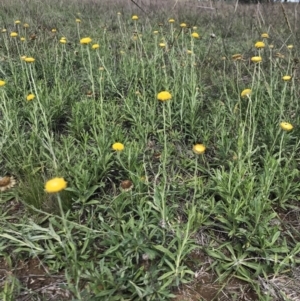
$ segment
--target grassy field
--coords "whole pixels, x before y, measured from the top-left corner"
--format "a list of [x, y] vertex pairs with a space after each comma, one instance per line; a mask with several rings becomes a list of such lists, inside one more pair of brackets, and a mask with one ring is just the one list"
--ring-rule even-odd
[[17, 1], [2, 0], [0, 6], [0, 138], [1, 154], [0, 193], [0, 299], [4, 301], [60, 300], [111, 301], [148, 300], [206, 301], [217, 300], [300, 300], [299, 280], [300, 276], [300, 151], [299, 70], [300, 24], [297, 4], [239, 5], [235, 3], [187, 1], [97, 1], [87, 0]]

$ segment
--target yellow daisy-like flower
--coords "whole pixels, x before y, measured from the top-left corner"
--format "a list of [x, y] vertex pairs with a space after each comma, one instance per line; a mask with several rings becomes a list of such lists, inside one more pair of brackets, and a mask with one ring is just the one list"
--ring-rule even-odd
[[81, 19], [77, 18], [75, 19], [76, 23], [81, 23]]
[[176, 21], [172, 18], [167, 21], [170, 23], [174, 23]]
[[180, 27], [184, 28], [188, 26], [187, 25], [186, 23], [182, 23], [181, 22]]
[[288, 75], [286, 75], [281, 78], [285, 81], [290, 81], [292, 77]]
[[248, 89], [244, 89], [241, 93], [241, 97], [246, 97], [250, 96], [252, 92], [251, 89], [247, 88]]
[[86, 45], [92, 42], [92, 39], [89, 37], [84, 37], [86, 38], [82, 38], [80, 41], [80, 44], [85, 45]]
[[0, 177], [0, 191], [2, 192], [14, 187], [16, 184], [16, 179], [15, 181], [14, 177], [10, 176], [3, 176], [5, 177]]
[[198, 33], [197, 32], [193, 32], [191, 35], [193, 38], [197, 38], [198, 39], [200, 37]]
[[204, 144], [195, 144], [193, 147], [193, 152], [196, 154], [203, 154], [205, 152], [206, 148]]
[[16, 32], [11, 32], [10, 36], [13, 37], [17, 37], [18, 35], [18, 33]]
[[157, 99], [163, 102], [166, 101], [171, 100], [172, 98], [172, 96], [170, 92], [166, 91], [162, 91], [157, 94]]
[[139, 19], [137, 15], [133, 15], [131, 19], [134, 20], [138, 20]]
[[16, 25], [21, 23], [21, 21], [19, 20], [17, 20], [14, 22]]
[[117, 142], [112, 145], [112, 149], [116, 151], [123, 151], [125, 147], [124, 146], [122, 143], [118, 142]]
[[281, 122], [280, 125], [281, 129], [285, 131], [289, 131], [293, 130], [293, 125], [287, 122]]
[[21, 37], [20, 40], [22, 41], [26, 41], [26, 38], [25, 37]]
[[269, 37], [268, 33], [262, 33], [261, 36], [263, 38], [269, 38]]
[[166, 46], [166, 44], [164, 43], [159, 43], [159, 45], [161, 48], [165, 48]]
[[67, 187], [67, 182], [63, 179], [65, 178], [60, 178], [56, 177], [46, 182], [45, 187], [45, 191], [49, 193], [55, 193], [59, 192], [63, 190]]
[[289, 49], [293, 49], [294, 46], [291, 44], [286, 47]]
[[67, 42], [65, 38], [61, 38], [59, 42], [63, 44], [66, 44]]
[[259, 41], [255, 43], [255, 47], [258, 49], [264, 48], [265, 47], [265, 43], [261, 41]]
[[51, 30], [52, 33], [56, 33], [57, 31], [58, 30], [54, 28]]
[[32, 63], [36, 60], [32, 57], [27, 57], [23, 60], [28, 63]]
[[27, 95], [26, 100], [29, 101], [33, 100], [35, 97], [35, 95], [31, 93]]
[[261, 56], [255, 56], [251, 58], [251, 61], [255, 63], [258, 63], [262, 61], [262, 60]]
[[2, 80], [0, 80], [0, 87], [1, 87], [5, 86], [6, 82]]
[[24, 28], [28, 28], [29, 26], [29, 24], [28, 23], [24, 23], [23, 26]]
[[93, 44], [92, 47], [92, 49], [97, 49], [101, 46], [98, 44]]
[[159, 33], [158, 31], [153, 31], [153, 35], [154, 33], [155, 35]]

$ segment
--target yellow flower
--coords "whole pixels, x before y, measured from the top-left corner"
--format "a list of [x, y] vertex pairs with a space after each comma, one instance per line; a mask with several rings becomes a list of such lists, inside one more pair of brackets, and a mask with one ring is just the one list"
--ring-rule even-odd
[[25, 37], [21, 37], [20, 40], [22, 41], [26, 41], [26, 38]]
[[15, 181], [14, 177], [10, 176], [3, 176], [5, 177], [0, 177], [0, 191], [2, 192], [14, 187], [16, 184], [16, 179]]
[[63, 179], [65, 178], [60, 178], [56, 177], [46, 182], [45, 187], [45, 191], [49, 193], [54, 193], [59, 192], [63, 190], [67, 187], [67, 182]]
[[153, 34], [158, 34], [158, 31], [153, 31]]
[[245, 97], [250, 96], [252, 92], [251, 89], [247, 88], [248, 89], [244, 89], [241, 93], [241, 97]]
[[187, 27], [186, 23], [182, 23], [181, 22], [180, 27], [184, 28]]
[[174, 23], [176, 21], [172, 18], [167, 21], [170, 23]]
[[92, 42], [92, 39], [89, 37], [84, 37], [86, 38], [82, 38], [80, 41], [80, 44], [86, 45]]
[[64, 44], [68, 43], [67, 42], [65, 38], [61, 38], [60, 41], [60, 43]]
[[120, 49], [120, 54], [123, 55], [125, 55], [125, 51], [121, 50]]
[[251, 61], [255, 63], [258, 63], [262, 61], [262, 60], [261, 56], [255, 56], [251, 58]]
[[262, 33], [261, 37], [264, 38], [269, 38], [269, 37], [268, 33]]
[[100, 47], [99, 44], [93, 44], [92, 47], [92, 49], [98, 49]]
[[76, 23], [81, 23], [81, 20], [78, 18], [75, 19]]
[[11, 32], [10, 36], [13, 37], [17, 37], [18, 35], [18, 33], [16, 32]]
[[294, 46], [291, 44], [287, 46], [288, 49], [292, 49]]
[[23, 26], [24, 28], [28, 28], [29, 26], [29, 24], [28, 23], [24, 23]]
[[35, 97], [35, 95], [31, 93], [29, 94], [28, 94], [26, 98], [28, 102], [29, 101], [30, 101], [34, 99]]
[[0, 81], [0, 87], [4, 86], [6, 83], [5, 81], [1, 80]]
[[206, 148], [204, 144], [195, 144], [193, 147], [193, 152], [196, 154], [203, 154], [205, 152]]
[[23, 60], [28, 63], [32, 63], [36, 60], [32, 57], [27, 57]]
[[117, 15], [121, 15], [121, 12], [118, 12]]
[[290, 81], [292, 77], [288, 75], [284, 76], [281, 78], [285, 81]]
[[259, 49], [260, 49], [265, 47], [265, 43], [260, 41], [259, 41], [255, 43], [255, 47]]
[[287, 122], [281, 122], [280, 125], [281, 129], [285, 131], [289, 131], [293, 130], [293, 125]]
[[13, 23], [18, 24], [22, 23], [21, 22], [20, 20], [17, 20]]
[[200, 37], [198, 33], [196, 32], [194, 32], [190, 35], [194, 38], [199, 38]]
[[54, 27], [51, 31], [52, 33], [56, 33], [57, 31]]
[[116, 151], [123, 151], [124, 149], [124, 145], [122, 143], [118, 142], [117, 142], [112, 145], [112, 149]]
[[171, 93], [170, 93], [167, 91], [162, 91], [157, 94], [157, 99], [161, 101], [166, 101], [171, 100], [172, 96]]
[[162, 48], [166, 47], [166, 44], [164, 43], [159, 43], [159, 46]]
[[270, 49], [273, 49], [274, 47], [273, 43], [272, 45], [271, 43], [269, 46]]
[[3, 33], [5, 33], [7, 31], [4, 27], [1, 31]]
[[187, 54], [192, 54], [194, 53], [190, 50], [187, 50]]
[[25, 61], [25, 60], [27, 56], [21, 56], [21, 60]]
[[193, 26], [193, 30], [196, 30], [197, 28], [197, 26]]
[[232, 59], [235, 61], [240, 60], [244, 59], [243, 58], [242, 54], [234, 54], [233, 56], [232, 54]]
[[133, 15], [132, 18], [132, 20], [138, 20], [138, 16], [137, 15]]

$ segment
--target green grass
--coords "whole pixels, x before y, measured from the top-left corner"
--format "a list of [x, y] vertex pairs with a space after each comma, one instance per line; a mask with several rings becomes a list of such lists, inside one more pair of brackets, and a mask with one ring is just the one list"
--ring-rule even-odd
[[[298, 56], [299, 52], [299, 31], [295, 6], [239, 6], [217, 3], [214, 10], [197, 10], [195, 2], [169, 2], [160, 7], [158, 3], [143, 7], [144, 13], [133, 3], [125, 5], [72, 0], [39, 2], [3, 1], [0, 12], [0, 27], [7, 31], [0, 33], [0, 77], [6, 84], [0, 88], [1, 164], [1, 177], [12, 176], [17, 180], [16, 186], [0, 193], [0, 257], [4, 272], [0, 295], [2, 300], [16, 300], [26, 293], [33, 300], [49, 300], [49, 295], [41, 290], [29, 290], [16, 272], [20, 261], [37, 260], [46, 277], [59, 277], [56, 285], [69, 293], [64, 296], [57, 295], [55, 300], [171, 300], [183, 284], [197, 285], [196, 272], [202, 269], [216, 276], [222, 285], [232, 277], [248, 282], [260, 300], [270, 300], [271, 296], [262, 292], [258, 279], [286, 275], [299, 265], [299, 213], [300, 171], [299, 167], [300, 137]], [[68, 183], [66, 189], [57, 194], [47, 194], [44, 189], [45, 182], [54, 177], [63, 177]], [[264, 40], [266, 48], [256, 49], [254, 45], [265, 31], [271, 37]], [[157, 93], [169, 90], [173, 99], [164, 102], [157, 100]], [[194, 154], [194, 144], [205, 144], [205, 154]], [[293, 125], [293, 131], [285, 131], [279, 126], [282, 121]], [[112, 146], [116, 141], [124, 144], [124, 151], [113, 151]], [[93, 41], [86, 46], [79, 43], [82, 37], [90, 37]], [[252, 63], [250, 58], [256, 55], [262, 56], [262, 63]], [[134, 185], [128, 192], [119, 185], [130, 182]], [[20, 56], [34, 57], [34, 63], [26, 63]], [[251, 95], [242, 98], [241, 91], [251, 89]], [[242, 53], [243, 59], [234, 61], [232, 55]], [[36, 96], [32, 101], [25, 100], [31, 92]], [[190, 36], [194, 31], [200, 34], [200, 40]], [[282, 81], [284, 75], [292, 75], [291, 81]], [[133, 14], [139, 15], [139, 21], [130, 20]], [[91, 49], [94, 43], [101, 45], [98, 49]], [[9, 36], [12, 31], [19, 33], [17, 37]], [[188, 23], [185, 29], [178, 25], [183, 22]], [[61, 36], [66, 38], [66, 44], [60, 43]], [[169, 24], [168, 18], [175, 18], [175, 23]], [[199, 251], [207, 259], [199, 260]]]

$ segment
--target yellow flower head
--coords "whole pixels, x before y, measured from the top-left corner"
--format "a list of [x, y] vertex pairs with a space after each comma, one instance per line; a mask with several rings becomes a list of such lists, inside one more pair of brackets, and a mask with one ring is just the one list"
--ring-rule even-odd
[[77, 18], [75, 19], [76, 23], [81, 23], [81, 19]]
[[10, 36], [13, 37], [17, 37], [18, 35], [18, 33], [16, 32], [11, 32]]
[[172, 18], [167, 21], [170, 23], [174, 23], [176, 21]]
[[63, 190], [67, 187], [67, 182], [63, 179], [65, 178], [60, 178], [56, 177], [46, 182], [45, 187], [45, 191], [49, 193], [55, 193], [59, 192]]
[[54, 27], [51, 31], [52, 33], [56, 33], [57, 31]]
[[251, 61], [255, 63], [258, 63], [262, 61], [262, 60], [261, 56], [255, 56], [251, 58]]
[[92, 39], [89, 37], [84, 37], [86, 38], [82, 38], [80, 41], [80, 44], [86, 45], [92, 42]]
[[184, 28], [188, 26], [187, 25], [186, 23], [182, 23], [181, 22], [180, 27]]
[[153, 31], [153, 34], [158, 34], [158, 31]]
[[26, 38], [25, 37], [21, 37], [20, 40], [22, 41], [26, 41]]
[[268, 33], [262, 33], [261, 37], [264, 38], [269, 38], [269, 37]]
[[20, 20], [17, 20], [13, 23], [18, 24], [22, 23], [21, 22]]
[[288, 75], [286, 75], [281, 78], [285, 81], [290, 81], [292, 77]]
[[163, 92], [159, 92], [157, 95], [157, 99], [163, 102], [166, 101], [171, 100], [172, 96], [171, 93], [170, 93], [167, 91], [161, 91]]
[[60, 43], [64, 44], [68, 43], [67, 42], [65, 38], [61, 38], [60, 41]]
[[265, 47], [265, 43], [261, 41], [259, 41], [255, 43], [255, 47], [259, 49], [264, 48]]
[[164, 43], [159, 43], [159, 45], [161, 48], [165, 48], [166, 46], [166, 44]]
[[92, 47], [92, 49], [98, 49], [100, 47], [99, 44], [93, 44]]
[[28, 28], [29, 26], [29, 24], [28, 23], [24, 23], [23, 26], [24, 28]]
[[0, 81], [0, 87], [4, 86], [6, 83], [5, 81], [1, 80]]
[[32, 57], [27, 57], [23, 60], [28, 63], [32, 63], [36, 60]]
[[287, 122], [281, 122], [280, 125], [281, 129], [285, 131], [289, 131], [293, 130], [293, 125]]
[[26, 100], [29, 101], [33, 100], [35, 97], [35, 95], [31, 93], [27, 95]]
[[288, 49], [292, 49], [294, 46], [291, 44], [287, 46]]
[[244, 89], [241, 93], [241, 97], [246, 97], [250, 96], [252, 92], [251, 89], [247, 88], [248, 89]]
[[197, 38], [198, 39], [200, 37], [198, 33], [197, 32], [193, 32], [191, 35], [193, 38]]
[[274, 47], [273, 43], [272, 45], [271, 43], [269, 46], [270, 49], [273, 49]]
[[132, 20], [138, 20], [138, 16], [137, 15], [133, 15], [132, 18]]
[[118, 142], [117, 142], [112, 145], [112, 149], [116, 151], [123, 151], [124, 149], [124, 145], [122, 143]]
[[187, 50], [187, 54], [192, 54], [194, 53], [190, 50]]
[[196, 154], [203, 154], [205, 152], [206, 148], [204, 144], [195, 144], [193, 147], [193, 152]]

